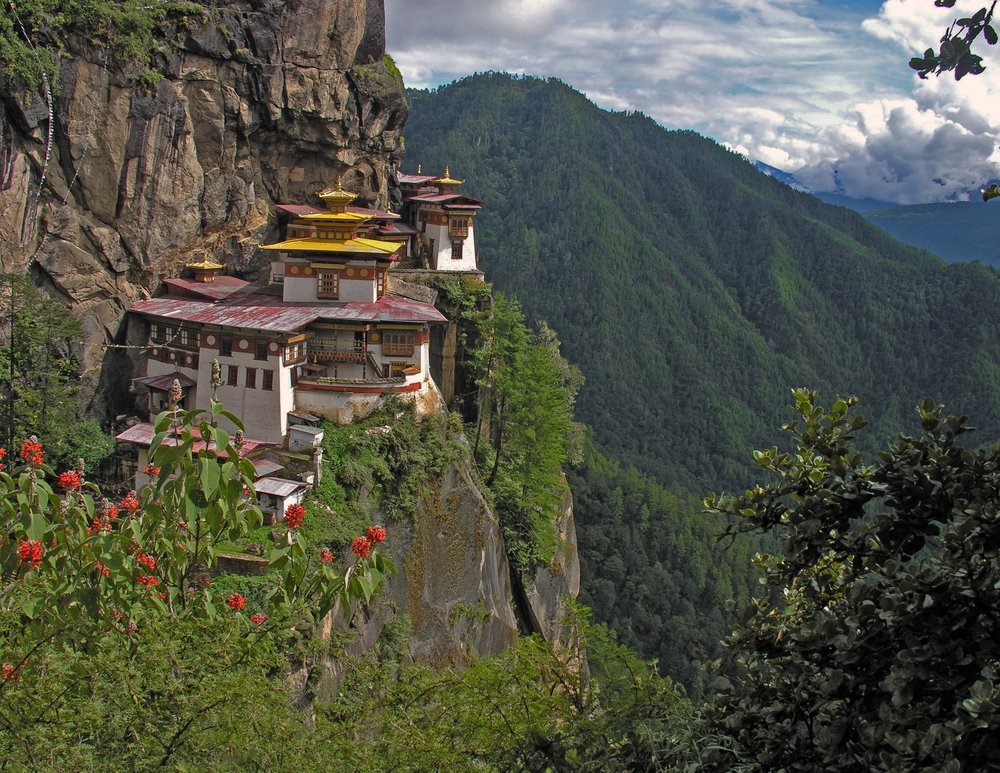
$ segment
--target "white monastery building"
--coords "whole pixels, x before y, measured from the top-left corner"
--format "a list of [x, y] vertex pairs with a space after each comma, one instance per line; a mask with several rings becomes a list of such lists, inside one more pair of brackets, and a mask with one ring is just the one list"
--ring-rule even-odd
[[[404, 215], [349, 206], [356, 196], [344, 190], [339, 179], [335, 188], [318, 194], [326, 208], [303, 205], [277, 205], [286, 238], [260, 247], [273, 255], [268, 279], [253, 283], [222, 274], [225, 266], [207, 261], [186, 265], [187, 277], [164, 279], [166, 295], [136, 303], [130, 310], [149, 325], [144, 376], [133, 379], [133, 389], [147, 389], [150, 419], [168, 407], [168, 396], [175, 381], [181, 386], [183, 408], [209, 408], [213, 394], [245, 424], [248, 448], [288, 447], [313, 444], [314, 425], [323, 418], [344, 423], [369, 412], [387, 395], [440, 400], [430, 373], [430, 326], [448, 322], [432, 304], [389, 292], [387, 276], [394, 268], [412, 266], [425, 270], [478, 273], [473, 220], [483, 202], [454, 192], [460, 181], [451, 178], [446, 167], [444, 177], [398, 174], [404, 200]], [[154, 434], [152, 423], [137, 424], [117, 437], [140, 447], [138, 485], [143, 484], [146, 453]], [[279, 500], [300, 498], [302, 487], [281, 478], [260, 478], [280, 519]], [[212, 361], [220, 363], [220, 383], [212, 384]]]

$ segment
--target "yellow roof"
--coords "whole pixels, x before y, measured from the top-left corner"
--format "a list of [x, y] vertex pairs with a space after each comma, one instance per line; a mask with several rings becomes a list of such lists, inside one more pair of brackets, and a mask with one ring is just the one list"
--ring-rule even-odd
[[372, 218], [369, 216], [356, 213], [340, 212], [319, 212], [302, 215], [302, 219], [313, 221], [329, 221], [349, 223], [364, 223]]
[[397, 251], [401, 243], [369, 239], [353, 239], [344, 241], [315, 238], [300, 238], [267, 245], [261, 245], [261, 249], [288, 251], [300, 251], [330, 253], [348, 253], [383, 254], [388, 255]]
[[219, 264], [206, 259], [199, 262], [186, 263], [185, 268], [196, 270], [220, 270], [226, 267], [222, 264]]

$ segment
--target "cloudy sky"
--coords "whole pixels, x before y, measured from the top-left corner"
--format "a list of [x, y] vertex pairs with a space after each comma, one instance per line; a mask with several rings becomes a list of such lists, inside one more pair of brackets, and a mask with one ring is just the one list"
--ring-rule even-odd
[[984, 0], [959, 0], [953, 9], [939, 9], [929, 0], [706, 0], [386, 0], [388, 49], [411, 87], [435, 87], [476, 72], [491, 70], [560, 78], [604, 108], [640, 110], [670, 128], [692, 128], [753, 158], [791, 172], [816, 190], [840, 190], [852, 196], [910, 203], [961, 198], [1000, 173], [1000, 47], [978, 46], [987, 66], [986, 73], [957, 82], [949, 75], [922, 81], [906, 66], [910, 56], [935, 45], [953, 19], [976, 12]]

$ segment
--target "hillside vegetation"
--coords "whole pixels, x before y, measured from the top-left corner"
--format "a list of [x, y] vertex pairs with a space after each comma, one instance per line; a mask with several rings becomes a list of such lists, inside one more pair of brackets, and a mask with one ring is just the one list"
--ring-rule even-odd
[[807, 385], [827, 394], [858, 394], [867, 414], [879, 419], [869, 436], [876, 442], [912, 422], [914, 404], [932, 394], [954, 411], [978, 417], [983, 441], [996, 437], [1000, 422], [1000, 310], [1000, 282], [992, 270], [976, 265], [946, 265], [929, 254], [898, 243], [855, 213], [826, 205], [758, 172], [743, 158], [694, 133], [666, 131], [644, 115], [603, 112], [563, 83], [491, 74], [472, 77], [432, 92], [411, 92], [411, 117], [406, 131], [409, 162], [431, 172], [448, 164], [454, 175], [469, 180], [462, 189], [488, 202], [477, 221], [478, 244], [487, 278], [522, 302], [527, 318], [543, 318], [559, 333], [564, 353], [587, 377], [578, 399], [578, 418], [593, 427], [597, 447], [622, 464], [636, 466], [664, 484], [679, 483], [697, 491], [745, 484], [749, 449], [773, 444], [792, 387]]
[[527, 318], [542, 318], [559, 334], [563, 353], [586, 377], [577, 399], [577, 418], [592, 427], [593, 445], [570, 477], [576, 503], [585, 602], [624, 639], [698, 696], [703, 678], [697, 664], [714, 656], [731, 620], [725, 604], [762, 593], [749, 559], [760, 543], [739, 541], [725, 550], [713, 541], [725, 523], [702, 512], [701, 498], [711, 490], [739, 490], [751, 480], [751, 450], [783, 443], [778, 429], [789, 419], [790, 389], [806, 385], [829, 397], [856, 394], [872, 424], [858, 442], [870, 452], [901, 430], [916, 430], [915, 404], [926, 395], [936, 396], [952, 412], [976, 416], [978, 444], [992, 442], [1000, 430], [1000, 304], [1000, 283], [994, 270], [978, 265], [947, 265], [928, 253], [900, 244], [853, 211], [829, 206], [760, 173], [743, 158], [694, 133], [665, 130], [643, 115], [603, 112], [563, 83], [492, 74], [473, 77], [437, 90], [410, 92], [411, 117], [407, 126], [408, 170], [420, 162], [427, 173], [449, 166], [466, 191], [487, 201], [477, 220], [477, 241], [488, 280], [520, 300]]

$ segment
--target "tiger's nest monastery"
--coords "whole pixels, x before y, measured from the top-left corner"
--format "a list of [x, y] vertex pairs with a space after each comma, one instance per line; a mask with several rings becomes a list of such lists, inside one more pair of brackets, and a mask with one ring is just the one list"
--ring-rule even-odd
[[[315, 425], [323, 418], [344, 423], [368, 412], [386, 396], [401, 395], [415, 399], [440, 400], [430, 372], [430, 328], [448, 322], [432, 303], [392, 291], [392, 278], [411, 271], [477, 272], [473, 220], [482, 202], [454, 191], [461, 181], [452, 179], [446, 169], [443, 177], [401, 174], [397, 177], [403, 192], [403, 214], [349, 206], [356, 196], [344, 190], [339, 179], [335, 188], [318, 194], [325, 206], [277, 205], [285, 239], [260, 247], [273, 255], [268, 278], [254, 283], [222, 274], [224, 266], [207, 261], [187, 265], [186, 277], [164, 279], [166, 295], [137, 303], [130, 310], [148, 325], [145, 375], [133, 380], [133, 389], [147, 391], [151, 418], [167, 407], [169, 391], [176, 380], [183, 392], [182, 408], [208, 408], [213, 393], [212, 362], [220, 362], [222, 385], [215, 388], [218, 399], [244, 422], [246, 435], [261, 446], [308, 446], [319, 432]], [[117, 436], [140, 447], [139, 470], [153, 434], [152, 424], [141, 422]]]

